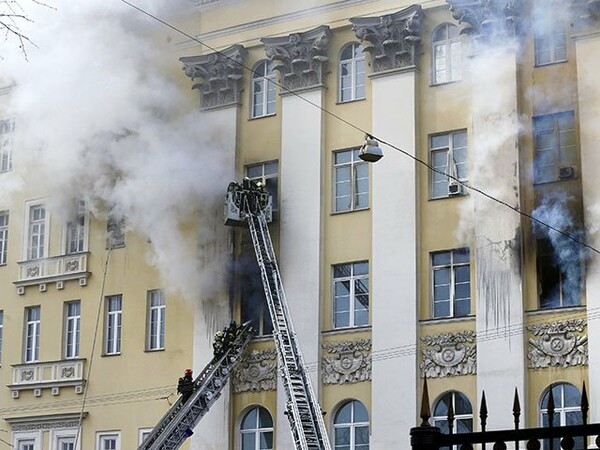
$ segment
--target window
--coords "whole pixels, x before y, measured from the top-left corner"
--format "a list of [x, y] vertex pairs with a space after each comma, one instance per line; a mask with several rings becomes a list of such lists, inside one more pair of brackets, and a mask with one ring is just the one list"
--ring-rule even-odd
[[47, 234], [47, 222], [48, 218], [44, 204], [32, 204], [28, 210], [28, 225], [27, 258], [29, 261], [46, 257], [48, 235]]
[[359, 149], [347, 150], [334, 152], [334, 212], [342, 212], [368, 208], [369, 206], [369, 172], [368, 163], [364, 162], [358, 157]]
[[[583, 419], [581, 411], [581, 395], [578, 389], [573, 385], [566, 383], [558, 383], [553, 385], [543, 394], [540, 409], [540, 421], [543, 427], [549, 427], [548, 412], [548, 405], [551, 391], [555, 407], [553, 419], [553, 426], [558, 426], [579, 425], [583, 424]], [[575, 448], [583, 448], [583, 437], [575, 437]], [[560, 446], [559, 439], [554, 439], [552, 448], [557, 449], [561, 448]], [[543, 441], [543, 450], [550, 449], [550, 443], [547, 439]]]
[[242, 323], [250, 321], [256, 336], [265, 336], [273, 334], [273, 327], [262, 282], [261, 273], [255, 257], [252, 244], [245, 240], [241, 258], [238, 260], [239, 280], [241, 303], [241, 319]]
[[138, 440], [138, 446], [142, 446], [141, 445], [147, 437], [151, 434], [153, 429], [151, 428], [141, 428], [143, 429], [139, 429]]
[[125, 246], [125, 218], [111, 211], [108, 216], [107, 221], [107, 249], [112, 249], [121, 247]]
[[75, 438], [73, 437], [62, 437], [57, 439], [57, 443], [56, 448], [58, 450], [75, 450]]
[[12, 168], [12, 137], [14, 129], [14, 120], [0, 120], [0, 173], [10, 171]]
[[80, 354], [80, 332], [81, 310], [81, 301], [73, 301], [65, 303], [65, 321], [64, 340], [65, 344], [64, 355], [65, 359], [78, 358]]
[[538, 66], [567, 61], [567, 51], [565, 25], [563, 21], [555, 17], [552, 21], [544, 19], [537, 21], [534, 27], [534, 43], [535, 65]]
[[97, 433], [97, 450], [120, 450], [120, 435], [117, 433]]
[[365, 58], [363, 52], [363, 47], [357, 43], [352, 43], [345, 46], [340, 54], [339, 77], [339, 102], [345, 102], [365, 98], [365, 82], [366, 78], [365, 71]]
[[85, 209], [85, 202], [79, 200], [77, 207], [76, 216], [71, 220], [67, 222], [66, 229], [66, 254], [73, 254], [83, 252], [86, 250], [86, 229], [87, 227]]
[[17, 449], [20, 450], [36, 450], [35, 447], [35, 440], [31, 440], [27, 439], [28, 440], [18, 440]]
[[334, 328], [347, 327], [355, 327], [368, 325], [369, 321], [369, 273], [368, 262], [356, 262], [358, 263], [342, 264], [333, 266], [333, 287], [334, 297], [333, 302], [334, 324]]
[[276, 212], [278, 204], [278, 161], [270, 161], [262, 163], [246, 166], [246, 176], [252, 180], [263, 182], [267, 190], [272, 197], [273, 210]]
[[[440, 428], [441, 432], [446, 434], [449, 433], [448, 414], [448, 410], [451, 404], [454, 414], [453, 433], [457, 434], [464, 433], [469, 433], [473, 431], [473, 412], [471, 403], [465, 395], [460, 392], [454, 391], [443, 394], [434, 406], [433, 417], [434, 426]], [[441, 447], [440, 450], [447, 450], [449, 447]]]
[[[42, 450], [42, 431], [13, 431], [13, 445], [8, 444], [8, 447], [12, 447], [16, 450]], [[39, 424], [37, 422], [34, 426]]]
[[273, 450], [273, 422], [270, 414], [264, 407], [255, 407], [245, 414], [242, 420], [240, 429], [242, 446], [242, 450]]
[[433, 84], [441, 84], [461, 80], [461, 66], [462, 54], [459, 30], [457, 26], [450, 24], [443, 24], [434, 31], [432, 36], [433, 74]]
[[62, 428], [60, 429], [52, 429], [50, 433], [51, 450], [79, 450], [81, 444], [75, 445], [77, 436], [77, 429]]
[[152, 290], [147, 293], [148, 314], [147, 317], [147, 350], [159, 350], [165, 348], [165, 300], [164, 293], [159, 290]]
[[253, 72], [252, 81], [252, 118], [256, 118], [265, 116], [275, 114], [275, 75], [271, 61], [263, 61], [257, 65]]
[[7, 262], [8, 236], [8, 229], [9, 215], [8, 211], [0, 211], [0, 265], [5, 265]]
[[574, 178], [577, 161], [577, 153], [574, 111], [560, 113], [534, 117], [535, 150], [534, 161], [534, 183], [544, 183]]
[[25, 318], [26, 322], [25, 333], [25, 344], [24, 361], [27, 363], [39, 361], [40, 330], [40, 309], [39, 305], [34, 307], [25, 308]]
[[[537, 238], [537, 258], [536, 262], [537, 268], [539, 303], [541, 309], [554, 308], [580, 305], [582, 289], [582, 268], [581, 263], [582, 259], [579, 244], [565, 237], [553, 235], [552, 237]], [[580, 233], [574, 233], [577, 238], [581, 239]]]
[[458, 317], [470, 315], [470, 253], [468, 247], [449, 251], [431, 253], [432, 270], [433, 318], [449, 317]]
[[431, 198], [443, 198], [462, 193], [462, 186], [447, 176], [449, 175], [459, 180], [463, 183], [467, 181], [467, 171], [468, 167], [467, 154], [467, 133], [465, 130], [436, 135], [430, 137], [430, 157], [431, 165], [439, 172], [431, 171]]
[[114, 295], [106, 298], [105, 336], [105, 355], [113, 355], [120, 354], [121, 346], [121, 333], [122, 311], [122, 295]]
[[369, 450], [369, 418], [367, 410], [361, 402], [353, 400], [344, 404], [336, 413], [334, 419], [334, 450]]
[[3, 328], [4, 318], [4, 314], [3, 310], [0, 310], [0, 365], [2, 360], [3, 338]]

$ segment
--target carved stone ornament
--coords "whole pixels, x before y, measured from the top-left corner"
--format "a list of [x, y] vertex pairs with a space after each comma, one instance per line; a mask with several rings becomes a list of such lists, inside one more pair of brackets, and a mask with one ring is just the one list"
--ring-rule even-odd
[[460, 24], [467, 24], [462, 32], [472, 36], [476, 41], [488, 43], [514, 36], [517, 23], [522, 7], [522, 0], [445, 0], [450, 6], [453, 18], [457, 20]]
[[272, 349], [254, 350], [249, 353], [246, 353], [240, 358], [239, 362], [233, 370], [232, 379], [233, 392], [237, 393], [249, 391], [267, 391], [276, 389], [277, 379], [277, 357], [276, 350]]
[[75, 374], [75, 367], [73, 366], [66, 366], [61, 368], [61, 377], [64, 378], [70, 378], [74, 376]]
[[528, 359], [530, 368], [565, 367], [583, 365], [588, 365], [588, 340], [587, 335], [583, 333], [587, 325], [586, 319], [572, 319], [568, 320], [530, 326], [526, 328], [535, 336], [529, 339]]
[[21, 371], [21, 379], [25, 381], [32, 381], [34, 378], [34, 370], [32, 369], [26, 369]]
[[600, 0], [573, 0], [571, 4], [574, 28], [576, 32], [583, 33], [600, 30]]
[[39, 276], [40, 272], [40, 267], [36, 265], [35, 266], [31, 266], [27, 267], [26, 271], [26, 275], [28, 278], [35, 277]]
[[286, 89], [291, 90], [305, 89], [319, 87], [323, 85], [329, 59], [327, 55], [327, 49], [331, 32], [328, 26], [324, 25], [302, 33], [293, 33], [287, 36], [262, 38], [261, 40], [265, 46], [266, 56], [272, 61], [273, 69], [279, 72], [281, 85]]
[[456, 333], [445, 333], [436, 335], [425, 336], [420, 339], [428, 346], [422, 350], [422, 361], [420, 365], [421, 375], [431, 378], [477, 374], [476, 355], [476, 335], [475, 331], [461, 331]]
[[65, 266], [66, 273], [67, 272], [73, 272], [78, 270], [79, 268], [79, 262], [77, 259], [74, 259], [66, 261]]
[[46, 430], [57, 429], [72, 428], [76, 428], [80, 426], [79, 420], [73, 419], [75, 420], [53, 421], [45, 421], [33, 423], [17, 424], [11, 426], [11, 429], [13, 432], [18, 431], [31, 431]]
[[186, 75], [194, 81], [197, 79], [201, 80], [192, 86], [192, 89], [199, 89], [201, 96], [201, 109], [207, 109], [240, 104], [240, 95], [243, 85], [242, 81], [244, 69], [243, 65], [248, 51], [239, 43], [219, 52], [197, 56], [180, 58]]
[[322, 365], [322, 379], [324, 384], [334, 384], [355, 383], [371, 379], [371, 340], [367, 339], [336, 342], [323, 344], [322, 347], [330, 356], [323, 356]]
[[383, 72], [391, 70], [412, 67], [416, 66], [421, 42], [421, 26], [423, 15], [421, 6], [414, 5], [396, 13], [377, 17], [369, 17], [351, 18], [350, 21], [353, 25], [353, 29], [358, 39], [360, 39], [365, 52], [369, 53], [371, 57], [371, 65], [373, 73]]

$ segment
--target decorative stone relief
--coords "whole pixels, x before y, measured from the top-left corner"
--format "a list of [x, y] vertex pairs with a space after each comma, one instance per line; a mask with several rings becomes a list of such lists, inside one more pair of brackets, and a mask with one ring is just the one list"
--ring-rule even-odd
[[530, 368], [565, 367], [588, 364], [588, 339], [586, 334], [583, 334], [587, 324], [585, 319], [570, 319], [572, 320], [560, 321], [530, 326], [526, 328], [535, 336], [529, 339], [528, 359]]
[[261, 39], [265, 46], [266, 56], [273, 62], [273, 69], [279, 72], [281, 85], [285, 88], [291, 90], [305, 89], [319, 87], [323, 85], [329, 59], [327, 55], [327, 49], [331, 32], [328, 26], [324, 25], [302, 33], [293, 33], [287, 36], [265, 38]]
[[516, 25], [522, 6], [522, 0], [446, 0], [450, 7], [453, 17], [461, 24], [467, 24], [462, 31], [474, 37], [476, 41], [490, 41], [509, 37], [514, 35]]
[[61, 368], [61, 378], [69, 378], [74, 377], [75, 373], [75, 367], [73, 366], [66, 366]]
[[277, 355], [275, 349], [267, 349], [265, 350], [254, 350], [249, 353], [245, 353], [240, 359], [239, 362], [233, 370], [232, 375], [232, 380], [233, 392], [237, 393], [249, 391], [262, 391], [275, 390], [277, 382]]
[[369, 53], [371, 57], [371, 66], [374, 73], [416, 66], [421, 42], [421, 26], [423, 15], [421, 6], [414, 5], [396, 13], [377, 17], [362, 17], [350, 19], [357, 38], [361, 40], [365, 52]]
[[27, 267], [26, 271], [26, 275], [28, 278], [35, 277], [39, 276], [40, 272], [40, 267], [36, 265], [37, 266], [31, 266]]
[[234, 45], [222, 51], [205, 55], [180, 58], [186, 75], [194, 81], [197, 79], [201, 80], [192, 86], [192, 89], [199, 89], [201, 96], [201, 109], [208, 109], [239, 104], [240, 100], [240, 93], [242, 89], [243, 70], [243, 66], [247, 51], [242, 45]]
[[322, 365], [322, 379], [324, 384], [334, 384], [355, 383], [371, 379], [371, 348], [372, 344], [370, 339], [362, 339], [360, 340], [335, 342], [322, 344], [322, 348], [331, 356], [323, 356]]
[[32, 369], [26, 369], [21, 372], [21, 379], [25, 381], [32, 381], [34, 378], [34, 370]]
[[476, 335], [475, 331], [462, 331], [455, 333], [445, 333], [437, 335], [424, 336], [420, 339], [429, 347], [422, 350], [422, 361], [420, 365], [421, 375], [430, 378], [476, 374], [477, 370], [476, 359]]
[[77, 271], [79, 268], [79, 262], [77, 259], [73, 259], [65, 262], [65, 270], [66, 272], [70, 272]]

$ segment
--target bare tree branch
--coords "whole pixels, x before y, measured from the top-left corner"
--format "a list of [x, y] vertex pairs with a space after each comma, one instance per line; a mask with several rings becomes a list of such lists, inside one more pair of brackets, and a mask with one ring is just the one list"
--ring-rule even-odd
[[52, 6], [40, 0], [0, 0], [0, 37], [6, 43], [12, 39], [16, 39], [21, 52], [26, 59], [28, 58], [27, 47], [32, 46], [37, 47], [35, 43], [28, 37], [22, 29], [22, 24], [26, 22], [32, 23], [33, 21], [27, 14], [21, 3], [25, 1], [48, 8], [54, 9]]

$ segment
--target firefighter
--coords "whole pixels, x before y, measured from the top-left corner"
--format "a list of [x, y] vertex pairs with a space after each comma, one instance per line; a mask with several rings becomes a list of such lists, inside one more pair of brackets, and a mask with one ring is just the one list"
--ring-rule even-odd
[[189, 399], [192, 394], [194, 390], [194, 384], [192, 375], [193, 371], [189, 368], [185, 370], [183, 377], [180, 377], [178, 381], [177, 392], [181, 394], [182, 398], [182, 402], [185, 403]]
[[218, 357], [222, 356], [225, 352], [224, 334], [223, 331], [218, 331], [215, 336], [215, 338], [213, 342], [213, 346], [214, 356]]

